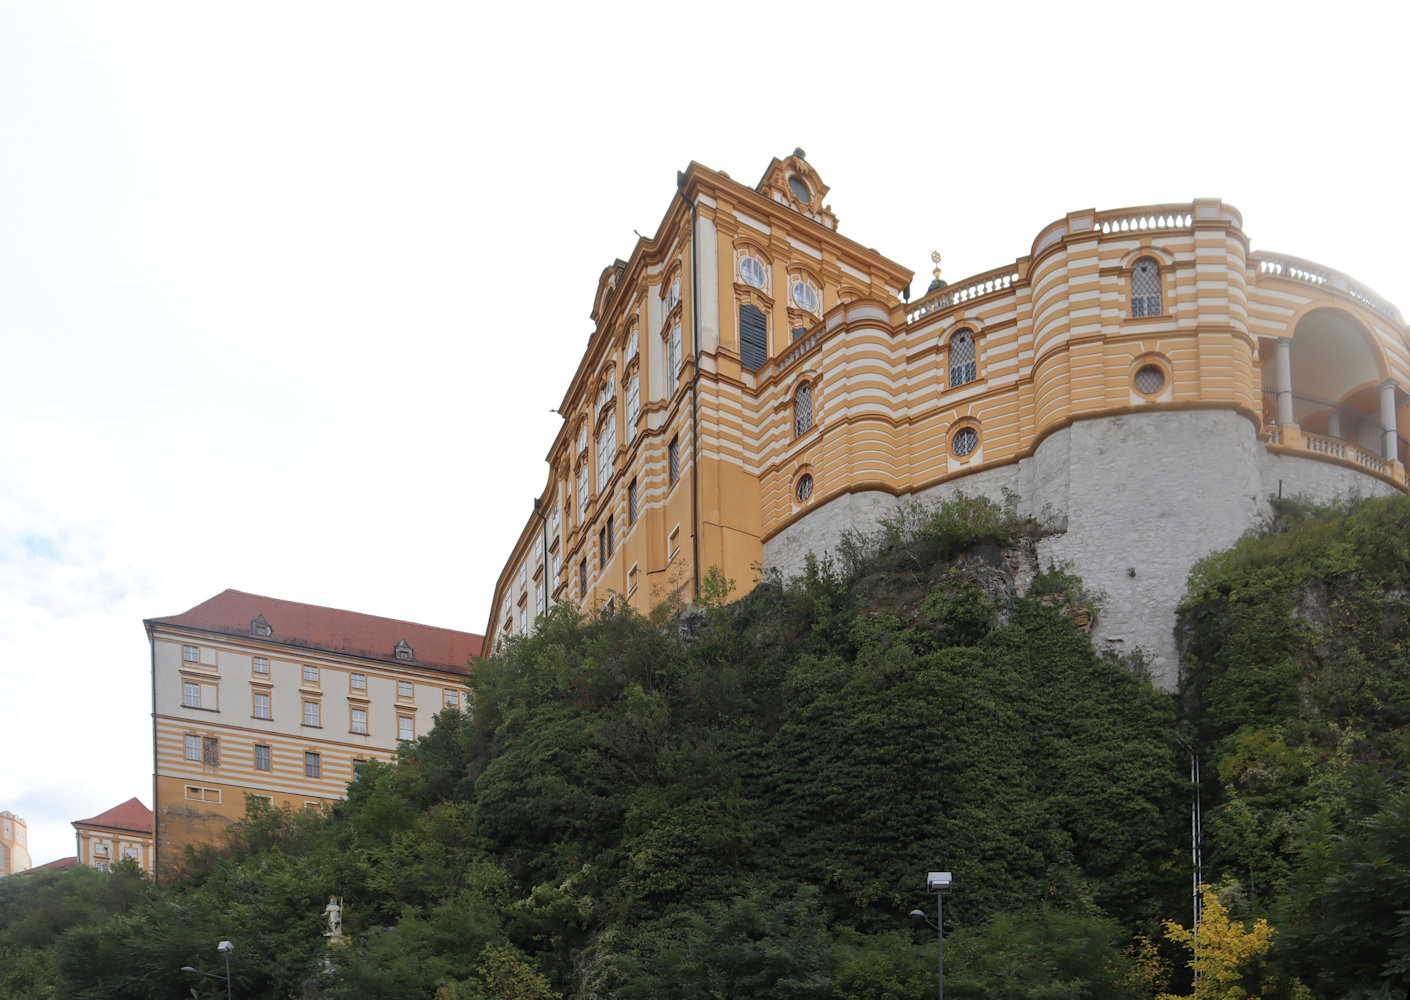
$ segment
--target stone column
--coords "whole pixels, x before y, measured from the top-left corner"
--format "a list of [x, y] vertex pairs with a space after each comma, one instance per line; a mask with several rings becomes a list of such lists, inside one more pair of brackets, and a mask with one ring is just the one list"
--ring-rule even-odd
[[1381, 422], [1384, 428], [1383, 445], [1383, 457], [1389, 463], [1397, 462], [1397, 443], [1396, 408], [1395, 396], [1397, 385], [1394, 379], [1388, 379], [1379, 385], [1381, 408]]
[[1280, 425], [1289, 426], [1294, 424], [1291, 368], [1290, 359], [1291, 338], [1282, 338], [1277, 341], [1275, 361], [1275, 372], [1277, 399], [1277, 417]]

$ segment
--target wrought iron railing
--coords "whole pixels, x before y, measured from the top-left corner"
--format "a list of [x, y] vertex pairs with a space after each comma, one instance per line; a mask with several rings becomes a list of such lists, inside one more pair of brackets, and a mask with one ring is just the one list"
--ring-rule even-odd
[[[1380, 472], [1387, 472], [1383, 455], [1385, 428], [1378, 420], [1356, 410], [1321, 399], [1292, 393], [1293, 422], [1299, 426], [1305, 446], [1311, 450], [1351, 460]], [[1262, 391], [1263, 419], [1273, 443], [1281, 443], [1282, 436], [1278, 418], [1277, 389], [1264, 387]], [[1404, 467], [1410, 467], [1410, 441], [1397, 434], [1396, 441], [1397, 460]]]

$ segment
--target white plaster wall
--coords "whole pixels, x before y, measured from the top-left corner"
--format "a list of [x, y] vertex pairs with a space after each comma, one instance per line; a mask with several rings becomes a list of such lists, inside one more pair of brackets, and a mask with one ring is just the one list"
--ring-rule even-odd
[[[1098, 613], [1092, 636], [1095, 647], [1127, 653], [1142, 649], [1149, 657], [1153, 681], [1172, 690], [1178, 682], [1178, 661], [1174, 640], [1175, 608], [1183, 594], [1190, 569], [1199, 558], [1233, 543], [1255, 522], [1260, 510], [1261, 486], [1255, 430], [1247, 418], [1225, 411], [1166, 411], [1081, 421], [1071, 426], [1069, 442], [1052, 442], [1064, 451], [1069, 468], [1065, 531], [1042, 539], [1037, 550], [1044, 569], [1051, 563], [1076, 573], [1098, 598]], [[1040, 465], [1046, 460], [1047, 440], [1039, 447]]]
[[1277, 496], [1302, 496], [1323, 503], [1388, 495], [1398, 492], [1393, 487], [1374, 477], [1335, 463], [1293, 455], [1277, 454], [1261, 449], [1259, 468], [1262, 481], [1262, 498]]
[[[960, 492], [1004, 502], [1005, 489], [1019, 497], [1019, 512], [1058, 530], [1038, 541], [1040, 569], [1055, 565], [1080, 576], [1099, 602], [1092, 638], [1096, 648], [1124, 653], [1145, 651], [1155, 684], [1173, 691], [1180, 676], [1174, 639], [1175, 611], [1196, 560], [1232, 544], [1269, 512], [1268, 497], [1277, 494], [1280, 479], [1284, 495], [1302, 494], [1321, 501], [1394, 493], [1389, 485], [1353, 469], [1315, 459], [1269, 454], [1248, 419], [1228, 411], [1159, 411], [1081, 421], [1048, 436], [1030, 459], [953, 480], [917, 494], [919, 501], [933, 503]], [[900, 502], [887, 493], [865, 492], [835, 498], [764, 545], [763, 566], [780, 570], [786, 579], [801, 573], [808, 551], [818, 554], [834, 550], [847, 528], [868, 532]]]

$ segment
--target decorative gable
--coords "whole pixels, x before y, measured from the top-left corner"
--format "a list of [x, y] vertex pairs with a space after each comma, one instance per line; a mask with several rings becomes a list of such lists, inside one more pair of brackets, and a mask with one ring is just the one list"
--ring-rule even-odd
[[836, 232], [837, 220], [830, 207], [822, 201], [830, 189], [824, 184], [814, 168], [805, 160], [805, 152], [799, 147], [787, 158], [773, 160], [755, 190]]

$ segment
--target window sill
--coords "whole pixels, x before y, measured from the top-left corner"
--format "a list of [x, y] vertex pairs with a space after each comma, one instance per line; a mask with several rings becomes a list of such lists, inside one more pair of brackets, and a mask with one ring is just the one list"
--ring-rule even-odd
[[251, 714], [251, 718], [254, 720], [261, 721], [267, 721], [272, 722], [273, 720], [271, 716], [260, 716]]
[[219, 709], [213, 708], [206, 708], [199, 706], [187, 705], [183, 704], [182, 708], [188, 710], [215, 713], [219, 714]]
[[301, 723], [301, 728], [306, 728], [319, 729], [323, 728], [321, 724], [317, 724]]

